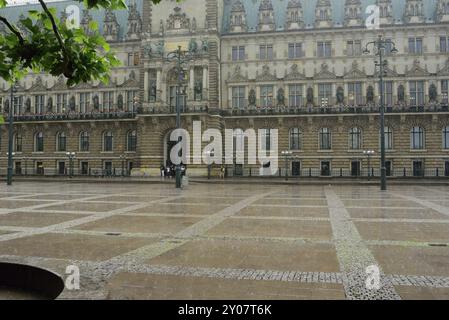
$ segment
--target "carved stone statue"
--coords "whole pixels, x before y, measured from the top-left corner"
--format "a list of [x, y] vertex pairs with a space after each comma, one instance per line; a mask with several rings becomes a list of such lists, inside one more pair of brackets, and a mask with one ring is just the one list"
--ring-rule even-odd
[[313, 88], [310, 88], [310, 86], [307, 90], [306, 100], [307, 98], [307, 104], [313, 104], [314, 97]]
[[344, 102], [344, 89], [342, 87], [338, 87], [337, 90], [337, 94], [336, 99], [337, 97], [337, 103], [339, 104], [343, 104]]
[[188, 45], [189, 52], [193, 53], [197, 52], [198, 48], [198, 43], [197, 45], [196, 39], [192, 38], [191, 39], [189, 43], [189, 47]]
[[277, 105], [280, 106], [285, 106], [285, 97], [284, 90], [283, 88], [279, 88], [277, 92]]
[[156, 54], [161, 55], [163, 55], [164, 51], [164, 42], [165, 41], [161, 40], [157, 43], [155, 50]]
[[49, 97], [47, 101], [47, 112], [52, 112], [53, 110], [53, 102], [52, 97]]
[[95, 110], [98, 110], [99, 108], [99, 99], [97, 95], [96, 94], [93, 98], [93, 105]]
[[249, 92], [249, 96], [248, 101], [249, 99], [249, 105], [251, 106], [255, 106], [256, 102], [256, 93], [254, 89], [251, 89]]
[[69, 101], [69, 110], [71, 111], [75, 111], [75, 98], [76, 97], [72, 96]]
[[196, 82], [195, 80], [194, 91], [195, 95], [198, 96], [196, 95], [201, 95], [202, 91], [202, 82], [201, 80], [197, 80]]
[[194, 17], [192, 18], [191, 29], [192, 31], [196, 31], [197, 27], [196, 18]]
[[31, 111], [31, 102], [29, 98], [28, 98], [25, 103], [25, 111], [26, 113], [30, 113]]
[[201, 42], [202, 51], [204, 52], [208, 52], [208, 43], [207, 39], [203, 39], [201, 40], [202, 44]]
[[403, 85], [399, 85], [398, 90], [398, 101], [400, 102], [404, 102], [405, 100], [405, 90]]
[[9, 113], [9, 100], [6, 100], [5, 103], [4, 111], [5, 113]]
[[123, 110], [123, 97], [121, 93], [118, 97], [117, 101], [117, 105], [119, 110]]
[[429, 88], [429, 98], [430, 102], [436, 102], [437, 100], [437, 89], [435, 85], [433, 84], [431, 84]]
[[369, 103], [373, 103], [374, 101], [374, 88], [372, 86], [368, 86], [367, 91], [367, 102]]

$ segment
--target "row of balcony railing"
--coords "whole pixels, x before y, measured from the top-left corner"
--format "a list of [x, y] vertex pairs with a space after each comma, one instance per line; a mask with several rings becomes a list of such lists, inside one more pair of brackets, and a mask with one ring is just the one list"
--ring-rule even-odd
[[[236, 108], [222, 109], [210, 108], [206, 105], [202, 106], [184, 106], [180, 107], [180, 113], [217, 113], [226, 116], [257, 115], [296, 114], [333, 114], [374, 113], [379, 113], [379, 105], [373, 105], [357, 106], [352, 105], [316, 106], [311, 105], [297, 106], [276, 106], [256, 107]], [[166, 114], [176, 114], [176, 107], [172, 106], [151, 107], [140, 109], [137, 112], [129, 111], [97, 112], [83, 113], [77, 113], [73, 112], [67, 113], [18, 114], [13, 117], [14, 121], [57, 121], [111, 119], [128, 119], [136, 117], [137, 115]], [[386, 113], [407, 113], [414, 112], [418, 113], [433, 112], [449, 112], [449, 108], [448, 104], [430, 104], [428, 105], [413, 106], [407, 105], [386, 105], [385, 110]], [[4, 113], [4, 118], [7, 119], [8, 115]]]

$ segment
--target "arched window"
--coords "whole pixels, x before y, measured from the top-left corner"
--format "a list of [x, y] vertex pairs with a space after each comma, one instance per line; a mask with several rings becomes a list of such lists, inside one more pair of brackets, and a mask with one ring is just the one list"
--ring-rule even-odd
[[103, 151], [108, 152], [112, 152], [113, 150], [113, 133], [110, 131], [108, 131], [103, 134]]
[[58, 132], [56, 136], [56, 150], [61, 152], [63, 151], [67, 151], [66, 148], [66, 134], [63, 132]]
[[354, 127], [349, 130], [349, 149], [352, 150], [360, 150], [362, 147], [362, 132], [360, 128]]
[[16, 133], [14, 136], [13, 142], [14, 144], [13, 150], [16, 152], [22, 152], [22, 135], [20, 133]]
[[443, 130], [443, 149], [449, 149], [449, 126], [446, 126]]
[[34, 150], [37, 152], [43, 152], [44, 150], [44, 137], [42, 132], [38, 132], [35, 134], [34, 145]]
[[302, 148], [302, 133], [300, 129], [298, 128], [291, 128], [289, 131], [289, 144], [290, 150], [301, 150]]
[[319, 144], [320, 150], [331, 150], [332, 146], [331, 139], [331, 132], [329, 128], [321, 128], [319, 131]]
[[385, 149], [388, 150], [392, 150], [393, 148], [393, 132], [391, 128], [389, 127], [385, 127], [384, 129], [384, 133]]
[[128, 132], [127, 137], [127, 151], [131, 152], [135, 152], [137, 148], [137, 134], [136, 130], [132, 130]]
[[79, 149], [81, 152], [85, 152], [89, 151], [89, 134], [87, 131], [83, 131], [80, 133], [79, 140]]
[[424, 149], [425, 143], [425, 133], [423, 128], [421, 127], [413, 127], [411, 131], [411, 149], [418, 150], [420, 149]]

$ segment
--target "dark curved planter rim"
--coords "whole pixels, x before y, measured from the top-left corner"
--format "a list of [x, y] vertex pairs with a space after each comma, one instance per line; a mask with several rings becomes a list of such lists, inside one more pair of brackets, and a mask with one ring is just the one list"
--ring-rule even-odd
[[34, 293], [44, 299], [54, 299], [58, 297], [64, 289], [64, 280], [54, 272], [41, 268], [29, 265], [5, 262], [0, 262], [0, 286], [10, 287]]

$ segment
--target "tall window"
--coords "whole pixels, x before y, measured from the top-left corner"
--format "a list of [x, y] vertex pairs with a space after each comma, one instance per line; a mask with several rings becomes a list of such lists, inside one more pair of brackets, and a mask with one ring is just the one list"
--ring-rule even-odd
[[302, 43], [289, 43], [288, 46], [288, 58], [290, 59], [299, 58], [303, 56], [303, 54]]
[[350, 150], [360, 150], [362, 147], [362, 132], [359, 128], [355, 127], [356, 128], [351, 128], [349, 131], [349, 146]]
[[391, 55], [391, 52], [393, 48], [392, 40], [390, 39], [386, 39], [385, 50], [384, 48], [385, 55]]
[[348, 83], [348, 87], [349, 103], [351, 105], [362, 105], [363, 103], [362, 83], [360, 82], [355, 82], [353, 83]]
[[127, 137], [127, 151], [131, 152], [135, 152], [137, 148], [137, 134], [136, 130], [132, 130], [128, 132]]
[[422, 54], [423, 52], [423, 39], [421, 38], [409, 38], [408, 43], [408, 48], [409, 54]]
[[302, 133], [300, 129], [298, 128], [291, 128], [289, 131], [289, 142], [290, 150], [301, 150], [302, 148]]
[[135, 108], [134, 99], [138, 96], [138, 92], [135, 90], [131, 90], [126, 92], [127, 100], [127, 111], [136, 111]]
[[232, 49], [232, 61], [244, 60], [245, 58], [245, 47], [243, 46], [233, 46]]
[[13, 114], [15, 115], [22, 114], [23, 108], [23, 96], [15, 96], [13, 102]]
[[35, 106], [36, 114], [40, 114], [44, 113], [45, 107], [44, 109], [45, 103], [45, 96], [43, 95], [36, 95], [35, 98]]
[[411, 131], [411, 149], [417, 150], [424, 149], [425, 141], [424, 133], [424, 129], [421, 127], [413, 127]]
[[56, 136], [56, 150], [61, 152], [62, 151], [66, 151], [66, 136], [64, 132], [58, 132]]
[[332, 84], [328, 83], [321, 83], [323, 84], [318, 84], [318, 103], [321, 105], [325, 104], [329, 105], [331, 103], [332, 93]]
[[386, 106], [391, 106], [393, 103], [393, 82], [391, 81], [385, 81], [384, 84], [384, 102]]
[[301, 107], [303, 104], [303, 85], [301, 84], [292, 84], [288, 86], [289, 94], [289, 102], [288, 102], [290, 107]]
[[424, 103], [424, 81], [410, 81], [409, 85], [410, 87], [410, 105], [415, 106], [422, 106]]
[[67, 106], [68, 96], [67, 94], [57, 94], [56, 112], [59, 113], [65, 112], [67, 110]]
[[444, 37], [440, 37], [440, 51], [441, 53], [445, 53], [449, 52], [449, 37], [445, 36]]
[[[172, 107], [172, 108], [176, 107], [176, 96], [177, 86], [170, 86], [170, 89], [169, 94], [170, 92], [169, 101], [170, 107]], [[186, 87], [184, 86], [182, 87], [181, 88], [179, 98], [180, 109], [182, 110], [185, 108], [186, 104], [186, 96], [185, 91], [186, 93]]]
[[392, 150], [393, 148], [393, 132], [391, 128], [389, 127], [384, 127], [384, 133], [385, 149], [388, 150]]
[[360, 56], [362, 52], [362, 48], [361, 41], [359, 40], [351, 40], [347, 42], [347, 55], [350, 56]]
[[22, 135], [18, 133], [16, 133], [13, 142], [14, 140], [14, 148], [15, 152], [22, 152]]
[[443, 149], [444, 149], [448, 150], [449, 148], [449, 126], [446, 126], [443, 130]]
[[273, 86], [269, 85], [265, 85], [267, 86], [261, 86], [260, 89], [260, 98], [261, 106], [264, 107], [271, 107], [273, 104]]
[[270, 129], [260, 129], [261, 134], [260, 135], [261, 138], [260, 143], [260, 150], [264, 150], [268, 151], [271, 150], [271, 133]]
[[85, 152], [89, 151], [89, 133], [85, 131], [81, 132], [79, 137], [80, 139], [79, 149], [81, 152]]
[[111, 91], [109, 92], [103, 92], [103, 111], [105, 112], [109, 112], [113, 111], [113, 104], [114, 100], [113, 95], [115, 94]]
[[35, 143], [34, 150], [37, 152], [43, 152], [44, 150], [44, 137], [42, 132], [39, 132], [35, 134]]
[[442, 100], [441, 98], [442, 103], [448, 104], [448, 96], [449, 92], [448, 87], [449, 87], [448, 85], [449, 81], [447, 80], [442, 80], [441, 83], [441, 88]]
[[90, 102], [90, 93], [80, 93], [80, 113], [87, 113], [88, 111], [89, 106]]
[[273, 58], [273, 45], [260, 45], [259, 50], [259, 59], [262, 60], [272, 60]]
[[103, 134], [103, 151], [108, 152], [114, 151], [113, 150], [113, 133], [110, 131], [108, 131]]
[[321, 128], [319, 132], [319, 142], [320, 150], [331, 150], [332, 147], [331, 142], [331, 132], [329, 128]]
[[321, 41], [319, 42], [317, 42], [317, 53], [318, 57], [331, 57], [332, 53], [332, 45], [330, 41], [325, 42]]
[[245, 87], [243, 86], [239, 86], [237, 87], [232, 87], [232, 108], [242, 109], [245, 108]]
[[128, 66], [138, 66], [139, 64], [139, 54], [137, 51], [136, 53], [130, 52], [132, 53], [128, 53]]

